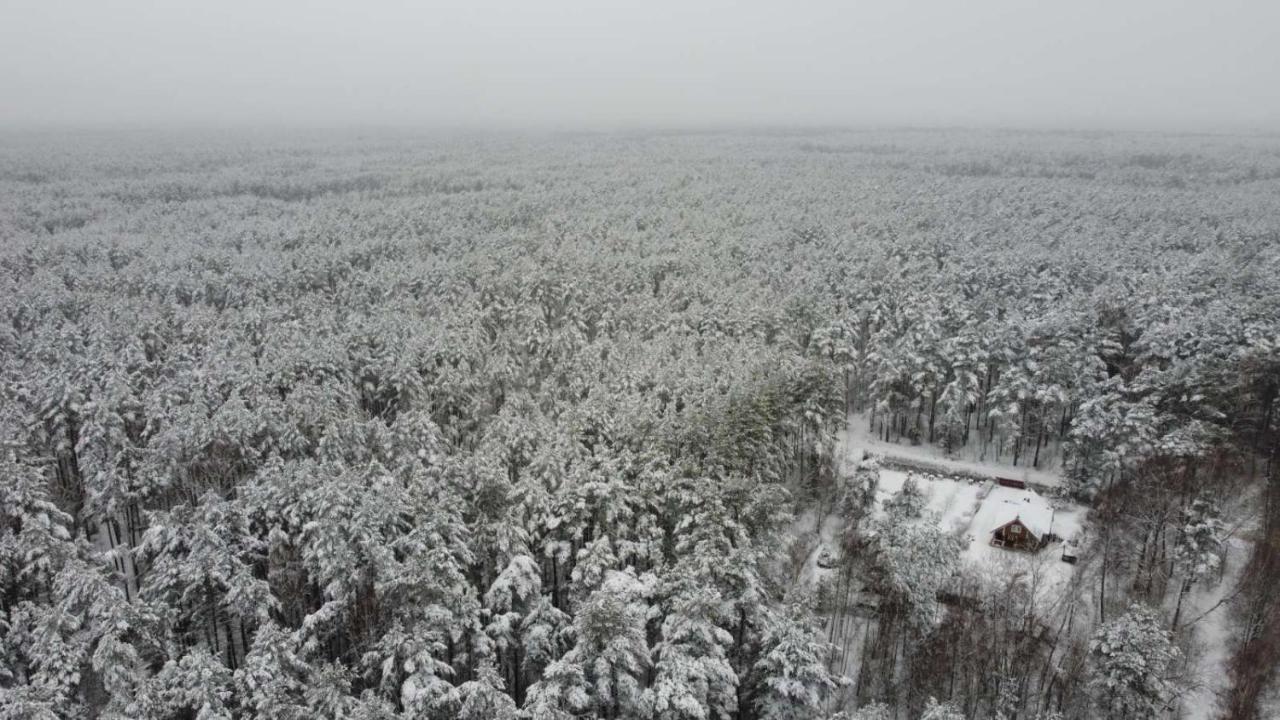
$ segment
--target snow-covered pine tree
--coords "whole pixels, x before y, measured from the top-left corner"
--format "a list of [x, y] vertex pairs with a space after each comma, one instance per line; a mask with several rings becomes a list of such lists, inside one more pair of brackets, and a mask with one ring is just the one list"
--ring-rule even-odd
[[919, 717], [919, 720], [965, 720], [964, 714], [951, 703], [940, 703], [935, 697], [929, 697], [925, 708]]
[[518, 713], [517, 707], [511, 696], [504, 691], [503, 682], [493, 667], [485, 666], [480, 671], [476, 679], [461, 684], [458, 688], [461, 703], [456, 716], [456, 720], [516, 720]]
[[673, 594], [668, 602], [669, 608], [661, 626], [661, 638], [653, 649], [653, 680], [645, 705], [657, 720], [712, 720], [729, 717], [737, 707], [737, 677], [727, 656], [727, 649], [733, 645], [733, 636], [721, 627], [726, 605], [714, 587], [700, 583], [695, 576], [679, 576], [670, 580]]
[[314, 716], [303, 700], [304, 693], [311, 680], [312, 668], [297, 652], [295, 641], [278, 625], [269, 621], [260, 625], [244, 659], [244, 664], [234, 672], [234, 687], [240, 705], [244, 710], [257, 716], [280, 718], [284, 720], [303, 720]]
[[763, 651], [755, 666], [756, 678], [760, 686], [755, 698], [755, 709], [760, 720], [806, 720], [820, 713], [825, 696], [840, 683], [828, 670], [827, 661], [833, 649], [817, 626], [811, 611], [805, 604], [796, 602], [779, 612], [770, 613], [762, 640]]
[[886, 704], [879, 702], [873, 702], [856, 709], [848, 713], [838, 714], [832, 717], [831, 720], [894, 720], [895, 716], [892, 708]]
[[836, 510], [845, 521], [850, 531], [855, 532], [860, 528], [861, 522], [869, 513], [873, 506], [880, 481], [880, 468], [878, 460], [874, 458], [868, 458], [859, 461], [850, 477], [844, 478], [840, 488], [840, 494], [836, 504]]
[[608, 571], [599, 589], [589, 595], [574, 617], [576, 644], [567, 657], [581, 664], [591, 688], [591, 705], [598, 716], [610, 720], [633, 717], [641, 713], [644, 706], [644, 688], [649, 667], [649, 649], [647, 643], [646, 625], [649, 609], [646, 599], [649, 590], [643, 581], [628, 572]]
[[529, 688], [521, 713], [522, 717], [528, 720], [571, 720], [582, 717], [591, 711], [593, 705], [591, 690], [580, 655], [572, 648], [565, 656], [550, 663], [543, 672], [540, 679]]
[[1222, 565], [1225, 548], [1225, 530], [1217, 503], [1205, 496], [1195, 498], [1179, 515], [1172, 556], [1175, 570], [1181, 579], [1172, 625], [1176, 631], [1181, 616], [1183, 601], [1195, 583], [1203, 581], [1213, 575]]
[[886, 515], [896, 522], [904, 522], [921, 518], [927, 505], [927, 500], [914, 473], [909, 473], [899, 492], [883, 503]]
[[197, 647], [184, 654], [177, 660], [169, 660], [154, 676], [150, 677], [127, 708], [128, 716], [140, 718], [153, 718], [189, 715], [205, 720], [231, 720], [234, 716], [233, 673], [206, 648]]
[[924, 511], [921, 516], [912, 517], [903, 507], [921, 505], [923, 501], [907, 493], [905, 484], [900, 496], [909, 499], [898, 503], [898, 510], [888, 513], [877, 525], [875, 564], [878, 579], [891, 605], [896, 605], [905, 611], [911, 623], [918, 628], [927, 631], [938, 624], [942, 611], [938, 598], [939, 593], [960, 568], [959, 559], [962, 546], [960, 539], [938, 527], [935, 513]]
[[1099, 711], [1109, 717], [1138, 720], [1157, 717], [1166, 709], [1176, 690], [1171, 678], [1182, 653], [1173, 643], [1171, 635], [1164, 627], [1158, 615], [1146, 606], [1134, 603], [1125, 614], [1098, 628], [1090, 644], [1090, 684]]
[[527, 676], [536, 676], [543, 666], [563, 653], [561, 631], [570, 624], [568, 616], [553, 606], [548, 598], [542, 594], [541, 570], [533, 558], [523, 554], [514, 556], [496, 579], [485, 596], [485, 604], [491, 615], [486, 631], [493, 640], [500, 655], [500, 666], [510, 683], [512, 696], [518, 703], [523, 702]]

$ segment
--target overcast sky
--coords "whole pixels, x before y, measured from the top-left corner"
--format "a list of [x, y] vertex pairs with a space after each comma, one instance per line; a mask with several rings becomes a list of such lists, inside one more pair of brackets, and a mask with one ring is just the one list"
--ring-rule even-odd
[[589, 128], [776, 124], [949, 125], [1280, 131], [1280, 0], [843, 0], [838, 2], [693, 0], [358, 1], [302, 0], [0, 0], [0, 125], [379, 125]]

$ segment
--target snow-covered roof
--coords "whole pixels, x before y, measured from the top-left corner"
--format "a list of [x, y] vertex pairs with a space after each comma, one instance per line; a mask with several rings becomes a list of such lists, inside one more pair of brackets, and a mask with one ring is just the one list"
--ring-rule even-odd
[[1055, 512], [1047, 500], [1030, 490], [1022, 490], [1000, 499], [992, 516], [994, 523], [989, 529], [991, 533], [1016, 519], [1037, 537], [1043, 537], [1051, 531]]

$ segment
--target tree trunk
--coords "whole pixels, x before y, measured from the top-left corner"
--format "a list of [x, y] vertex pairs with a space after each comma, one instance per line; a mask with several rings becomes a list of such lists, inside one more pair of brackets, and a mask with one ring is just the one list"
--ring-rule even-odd
[[1038, 425], [1038, 432], [1034, 457], [1033, 460], [1033, 467], [1038, 469], [1039, 465], [1039, 460], [1041, 445], [1045, 438], [1045, 426], [1042, 417]]
[[1180, 615], [1185, 597], [1190, 591], [1192, 584], [1189, 579], [1184, 579], [1182, 583], [1179, 591], [1174, 614], [1172, 619], [1171, 626], [1172, 632], [1176, 633], [1179, 627]]
[[929, 445], [932, 445], [935, 441], [935, 425], [937, 398], [936, 388], [931, 394], [930, 410], [928, 428]]

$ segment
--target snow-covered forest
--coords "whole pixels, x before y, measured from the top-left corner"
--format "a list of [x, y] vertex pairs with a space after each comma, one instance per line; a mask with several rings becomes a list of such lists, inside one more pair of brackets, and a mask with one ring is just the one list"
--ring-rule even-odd
[[[0, 718], [295, 718], [527, 720], [896, 720], [1276, 717], [1280, 633], [1280, 137], [949, 131], [467, 134], [6, 133], [0, 145]], [[1038, 553], [990, 546], [994, 476], [1028, 482], [1053, 523]]]

